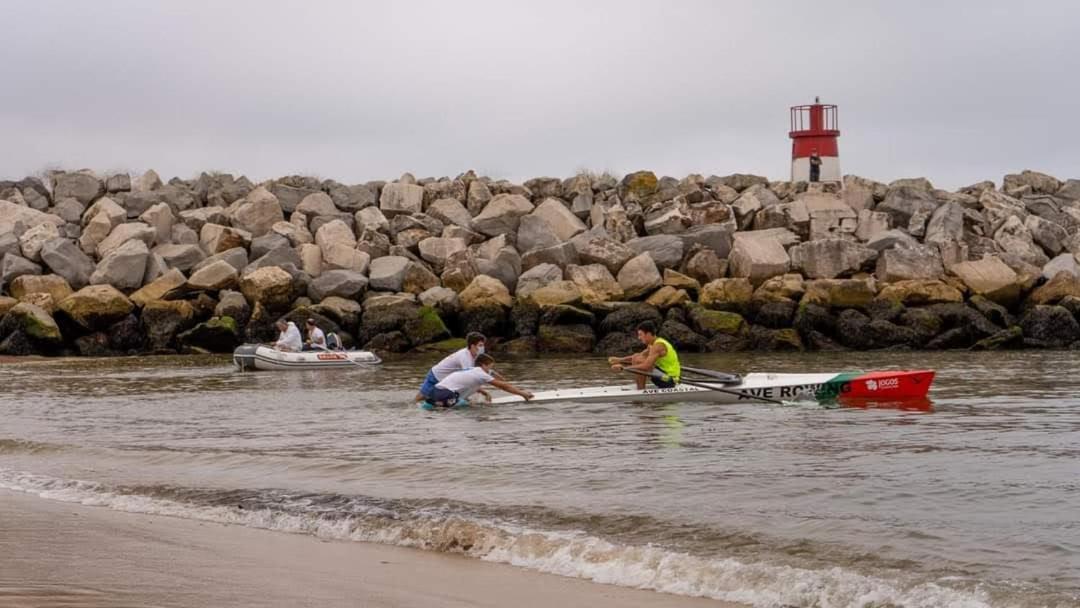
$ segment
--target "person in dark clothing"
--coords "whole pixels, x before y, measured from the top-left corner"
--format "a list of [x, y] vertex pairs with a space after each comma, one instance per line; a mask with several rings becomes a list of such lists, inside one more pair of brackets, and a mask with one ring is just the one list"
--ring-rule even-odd
[[817, 150], [814, 148], [809, 159], [809, 182], [820, 182], [820, 173], [822, 162]]

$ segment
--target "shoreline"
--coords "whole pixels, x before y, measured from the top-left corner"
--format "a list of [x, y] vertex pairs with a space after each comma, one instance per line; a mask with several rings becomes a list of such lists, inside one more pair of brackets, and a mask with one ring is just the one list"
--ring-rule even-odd
[[0, 492], [0, 606], [318, 606], [423, 607], [550, 606], [712, 608], [738, 608], [738, 604], [606, 585], [457, 556], [379, 544], [325, 540], [314, 537], [178, 518], [115, 511], [110, 509], [56, 501], [7, 490]]

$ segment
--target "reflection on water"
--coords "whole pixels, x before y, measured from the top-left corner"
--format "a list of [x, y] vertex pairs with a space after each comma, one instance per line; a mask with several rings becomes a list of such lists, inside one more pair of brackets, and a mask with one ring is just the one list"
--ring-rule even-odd
[[[1079, 366], [1065, 353], [840, 353], [811, 355], [687, 356], [689, 365], [732, 371], [826, 372], [889, 368], [937, 368], [932, 401], [833, 407], [814, 404], [523, 404], [444, 412], [422, 412], [411, 402], [416, 386], [436, 356], [387, 362], [382, 368], [240, 374], [221, 357], [50, 360], [3, 365], [5, 382], [0, 393], [0, 483], [59, 488], [63, 479], [94, 482], [93, 491], [126, 496], [139, 493], [200, 508], [235, 503], [237, 491], [254, 505], [315, 517], [357, 517], [351, 538], [420, 539], [437, 547], [446, 540], [448, 514], [480, 526], [469, 533], [488, 540], [486, 557], [580, 576], [576, 566], [541, 560], [541, 545], [571, 552], [568, 534], [604, 542], [679, 552], [683, 573], [644, 586], [730, 598], [730, 586], [748, 589], [745, 601], [825, 605], [844, 604], [845, 593], [873, 588], [899, 605], [1070, 605], [1080, 588], [1080, 480]], [[551, 358], [501, 361], [500, 369], [516, 383], [533, 390], [626, 382], [597, 358]], [[609, 547], [611, 581], [631, 584], [630, 572], [653, 569]], [[514, 525], [564, 534], [558, 542], [519, 535]], [[799, 570], [736, 570], [726, 558]], [[797, 585], [781, 572], [817, 572]], [[894, 592], [866, 581], [894, 580]], [[940, 590], [960, 593], [966, 604]]]

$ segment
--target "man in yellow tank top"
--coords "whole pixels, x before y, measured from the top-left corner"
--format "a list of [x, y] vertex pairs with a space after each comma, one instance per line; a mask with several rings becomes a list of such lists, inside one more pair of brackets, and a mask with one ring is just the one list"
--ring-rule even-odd
[[[625, 357], [609, 357], [608, 361], [614, 371], [619, 371], [625, 368], [651, 373], [655, 370], [660, 372], [661, 378], [652, 377], [653, 384], [660, 388], [672, 388], [679, 382], [681, 374], [681, 368], [677, 352], [672, 344], [665, 339], [656, 336], [657, 329], [654, 323], [646, 320], [637, 326], [637, 338], [646, 345], [646, 349], [638, 353]], [[637, 389], [644, 389], [646, 377], [642, 375], [636, 375]]]

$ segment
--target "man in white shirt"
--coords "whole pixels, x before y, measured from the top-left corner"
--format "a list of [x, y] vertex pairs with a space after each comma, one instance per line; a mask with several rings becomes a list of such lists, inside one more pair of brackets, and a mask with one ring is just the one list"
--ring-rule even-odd
[[430, 369], [415, 399], [418, 402], [430, 398], [437, 383], [454, 372], [474, 367], [476, 357], [484, 353], [486, 340], [485, 336], [477, 332], [470, 332], [466, 337], [466, 348], [461, 349], [447, 356]]
[[315, 320], [309, 317], [306, 321], [306, 327], [308, 334], [308, 340], [304, 346], [304, 350], [314, 351], [315, 350], [328, 350], [326, 342], [326, 338], [324, 333], [321, 329], [317, 327]]
[[303, 340], [300, 331], [293, 322], [282, 319], [277, 321], [276, 326], [280, 333], [277, 342], [272, 346], [277, 350], [289, 352], [300, 352], [303, 347]]
[[522, 397], [527, 401], [533, 398], [533, 394], [496, 378], [492, 368], [495, 362], [491, 356], [486, 354], [480, 354], [475, 359], [476, 367], [451, 373], [444, 379], [437, 383], [428, 402], [437, 407], [454, 407], [462, 400], [467, 400], [469, 396], [477, 392], [483, 395], [490, 401], [492, 396], [482, 389], [488, 384], [505, 391]]

